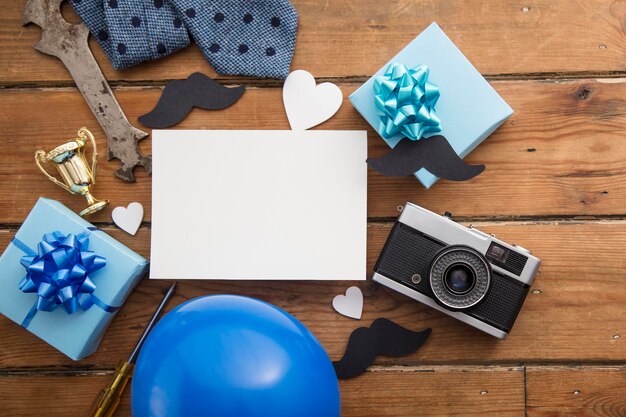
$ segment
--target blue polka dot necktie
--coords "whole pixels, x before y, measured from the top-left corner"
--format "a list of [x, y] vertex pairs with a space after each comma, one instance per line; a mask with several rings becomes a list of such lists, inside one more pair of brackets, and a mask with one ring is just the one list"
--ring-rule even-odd
[[197, 44], [206, 58], [218, 73], [283, 79], [287, 76], [294, 51], [298, 20], [297, 13], [289, 0], [72, 0], [72, 5], [104, 50], [115, 69], [123, 69], [148, 60], [153, 60], [170, 54], [189, 45], [191, 36]]

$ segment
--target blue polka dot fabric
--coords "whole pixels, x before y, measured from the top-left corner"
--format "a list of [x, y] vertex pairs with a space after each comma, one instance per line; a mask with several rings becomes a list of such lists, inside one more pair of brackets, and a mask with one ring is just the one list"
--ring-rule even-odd
[[72, 0], [71, 4], [96, 38], [114, 67], [118, 69], [126, 68], [148, 60], [158, 59], [188, 46], [190, 42], [187, 30], [181, 24], [176, 24], [177, 14], [171, 3], [163, 0]]
[[288, 0], [87, 0], [71, 0], [72, 5], [106, 53], [115, 69], [123, 69], [145, 61], [161, 58], [189, 45], [191, 36], [217, 72], [221, 74], [240, 75], [285, 79], [287, 75], [294, 51], [298, 20], [297, 12]]

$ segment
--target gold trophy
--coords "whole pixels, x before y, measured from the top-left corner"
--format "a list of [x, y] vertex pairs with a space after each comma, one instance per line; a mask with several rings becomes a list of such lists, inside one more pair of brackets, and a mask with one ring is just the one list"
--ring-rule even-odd
[[[47, 153], [41, 149], [35, 153], [35, 160], [38, 167], [48, 178], [52, 182], [71, 193], [85, 196], [87, 200], [88, 206], [79, 213], [80, 216], [90, 215], [104, 208], [109, 204], [109, 200], [98, 201], [91, 194], [90, 188], [95, 182], [97, 158], [96, 143], [93, 135], [87, 128], [83, 127], [78, 132], [78, 138], [59, 146]], [[48, 163], [54, 163], [61, 175], [63, 182], [58, 180], [47, 172], [42, 166], [41, 162]], [[84, 149], [88, 139], [91, 143], [93, 148], [92, 164], [90, 169], [84, 153]]]

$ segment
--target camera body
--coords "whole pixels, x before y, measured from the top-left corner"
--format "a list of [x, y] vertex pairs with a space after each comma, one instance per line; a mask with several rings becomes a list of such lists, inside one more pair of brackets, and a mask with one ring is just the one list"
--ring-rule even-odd
[[542, 262], [523, 247], [506, 243], [472, 227], [467, 228], [453, 221], [447, 216], [441, 216], [408, 202], [392, 229], [374, 269], [373, 280], [462, 321], [493, 336], [503, 339], [509, 334]]

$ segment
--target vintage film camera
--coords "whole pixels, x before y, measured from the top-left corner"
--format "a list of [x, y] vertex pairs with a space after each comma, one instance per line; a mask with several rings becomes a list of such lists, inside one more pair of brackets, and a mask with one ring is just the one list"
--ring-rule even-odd
[[467, 228], [451, 220], [449, 215], [441, 216], [408, 202], [392, 229], [374, 269], [373, 280], [460, 320], [502, 340], [509, 334], [540, 266], [541, 261], [524, 248], [506, 243], [472, 227]]

